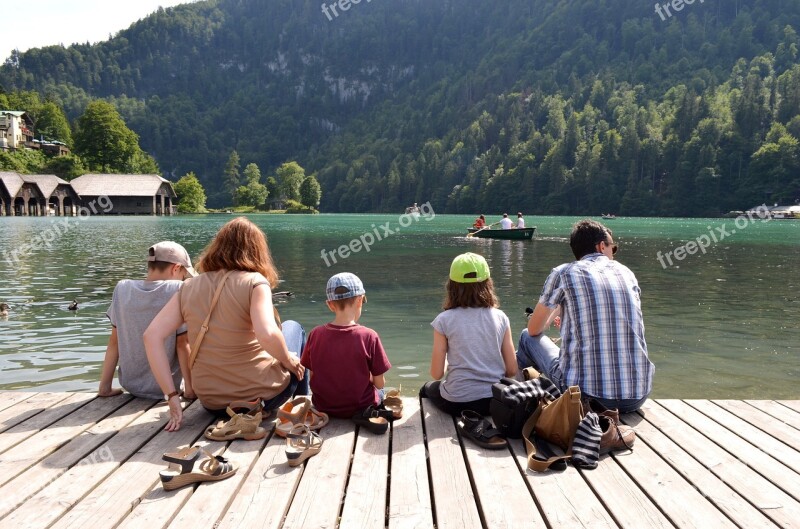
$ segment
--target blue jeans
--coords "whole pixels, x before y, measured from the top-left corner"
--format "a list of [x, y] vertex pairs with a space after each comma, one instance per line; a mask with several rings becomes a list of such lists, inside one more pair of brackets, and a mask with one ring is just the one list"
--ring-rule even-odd
[[[553, 382], [563, 393], [567, 388], [559, 362], [559, 347], [553, 343], [551, 339], [543, 334], [531, 338], [526, 329], [521, 332], [516, 356], [519, 369], [533, 367]], [[618, 409], [620, 413], [628, 413], [638, 410], [647, 399], [647, 395], [640, 399], [612, 399], [600, 398], [585, 394], [583, 398], [593, 398], [608, 409]]]
[[[309, 373], [307, 369], [302, 380], [298, 379], [294, 374], [290, 375], [290, 381], [287, 387], [278, 395], [264, 402], [264, 409], [268, 411], [278, 408], [288, 400], [294, 396], [305, 395], [309, 395]], [[291, 320], [282, 321], [282, 331], [288, 350], [299, 358], [301, 358], [306, 342], [306, 334], [304, 329], [298, 322]]]

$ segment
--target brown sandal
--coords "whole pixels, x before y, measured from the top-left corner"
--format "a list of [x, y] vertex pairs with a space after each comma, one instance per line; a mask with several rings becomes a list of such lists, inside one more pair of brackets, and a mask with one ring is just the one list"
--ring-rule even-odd
[[[236, 467], [225, 458], [221, 456], [214, 456], [203, 448], [195, 446], [185, 448], [176, 452], [163, 454], [162, 459], [170, 463], [173, 468], [160, 472], [160, 477], [164, 490], [173, 490], [191, 484], [210, 481], [219, 481], [230, 477], [236, 473]], [[200, 462], [199, 471], [193, 472], [194, 467], [201, 453], [205, 455], [205, 459]], [[180, 467], [180, 472], [174, 470], [174, 466]]]
[[[216, 426], [209, 426], [206, 430], [204, 435], [208, 439], [215, 441], [228, 441], [237, 439], [256, 440], [264, 438], [267, 434], [267, 430], [260, 426], [262, 419], [262, 407], [260, 399], [257, 404], [253, 402], [233, 402], [227, 409], [227, 413], [231, 416], [231, 420], [218, 422]], [[250, 412], [236, 413], [235, 409], [246, 409]]]
[[279, 436], [286, 438], [295, 426], [300, 425], [305, 425], [311, 430], [318, 430], [327, 425], [329, 421], [329, 417], [326, 413], [318, 411], [311, 403], [311, 399], [307, 396], [298, 396], [283, 405], [277, 412], [277, 420], [275, 433]]
[[400, 396], [400, 390], [395, 388], [388, 388], [385, 394], [383, 402], [384, 407], [392, 412], [394, 419], [398, 419], [402, 418], [403, 410], [403, 402]]

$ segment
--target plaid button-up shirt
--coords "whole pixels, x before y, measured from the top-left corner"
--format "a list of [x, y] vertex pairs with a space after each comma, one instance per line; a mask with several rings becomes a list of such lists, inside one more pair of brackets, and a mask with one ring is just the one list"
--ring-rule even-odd
[[654, 366], [648, 357], [638, 283], [632, 271], [618, 262], [609, 259], [601, 253], [592, 253], [579, 260], [554, 268], [545, 283], [539, 302], [550, 308], [562, 307], [560, 365], [566, 386], [578, 385], [584, 394], [606, 399], [637, 399], [646, 396], [651, 391]]

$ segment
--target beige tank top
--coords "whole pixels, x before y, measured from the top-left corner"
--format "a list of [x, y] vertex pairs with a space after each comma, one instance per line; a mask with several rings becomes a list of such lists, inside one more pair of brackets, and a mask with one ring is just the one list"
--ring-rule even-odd
[[[210, 409], [224, 409], [231, 402], [236, 400], [271, 399], [288, 386], [290, 374], [272, 356], [261, 347], [255, 335], [250, 315], [250, 304], [252, 291], [256, 286], [269, 283], [260, 273], [235, 271], [229, 275], [209, 321], [209, 328], [201, 344], [191, 371], [193, 389], [204, 406]], [[203, 274], [186, 281], [180, 292], [180, 307], [183, 318], [187, 325], [189, 344], [193, 344], [201, 326], [207, 316], [214, 293], [225, 271], [217, 271]]]

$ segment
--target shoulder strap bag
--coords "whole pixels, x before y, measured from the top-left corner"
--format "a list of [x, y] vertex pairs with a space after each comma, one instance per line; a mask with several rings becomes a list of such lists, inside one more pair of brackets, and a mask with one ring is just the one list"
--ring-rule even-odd
[[[556, 462], [570, 459], [572, 455], [572, 445], [578, 426], [584, 415], [581, 400], [581, 394], [579, 386], [572, 386], [557, 399], [552, 401], [541, 399], [538, 408], [528, 419], [522, 429], [522, 436], [525, 442], [529, 469], [541, 472], [546, 470]], [[559, 446], [566, 451], [564, 455], [550, 457], [546, 459], [537, 458], [536, 440], [535, 436]]]
[[210, 318], [217, 303], [226, 280], [233, 271], [227, 271], [221, 279], [216, 289], [209, 308], [209, 312], [199, 331], [190, 351], [189, 362], [189, 369], [191, 369], [194, 363], [204, 337], [208, 330], [208, 326]]

